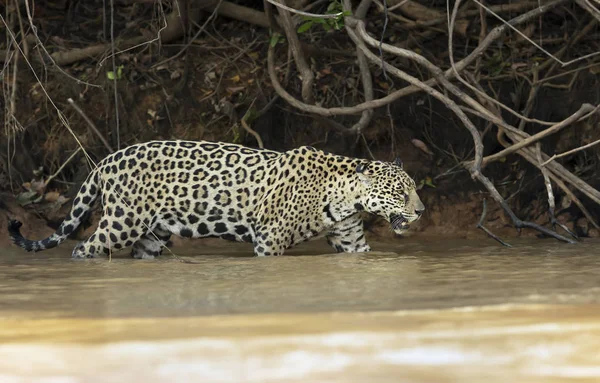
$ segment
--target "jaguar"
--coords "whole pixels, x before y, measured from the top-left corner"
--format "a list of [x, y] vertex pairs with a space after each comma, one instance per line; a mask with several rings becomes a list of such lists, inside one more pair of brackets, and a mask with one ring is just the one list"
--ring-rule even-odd
[[71, 210], [55, 232], [43, 240], [30, 240], [23, 237], [20, 231], [22, 223], [16, 220], [9, 221], [9, 234], [13, 243], [32, 253], [57, 246], [72, 234], [96, 204], [101, 208], [102, 214], [95, 232], [86, 240], [78, 243], [72, 252], [73, 258], [89, 258], [130, 247], [133, 258], [153, 258], [160, 255], [172, 235], [189, 238], [218, 237], [228, 240], [252, 243], [255, 256], [281, 256], [285, 250], [311, 238], [324, 236], [336, 252], [367, 252], [371, 250], [365, 238], [362, 212], [372, 213], [388, 220], [394, 233], [403, 234], [423, 214], [425, 207], [418, 195], [414, 180], [406, 173], [399, 159], [389, 162], [346, 157], [325, 152], [309, 146], [304, 146], [282, 152], [227, 143], [203, 141], [165, 140], [136, 144], [107, 155], [89, 175], [74, 198]]

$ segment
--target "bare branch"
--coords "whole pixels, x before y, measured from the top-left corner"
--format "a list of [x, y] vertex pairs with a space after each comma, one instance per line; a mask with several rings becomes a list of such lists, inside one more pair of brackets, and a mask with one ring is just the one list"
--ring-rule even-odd
[[[498, 160], [534, 143], [548, 136], [557, 132], [573, 123], [581, 120], [583, 115], [586, 113], [588, 118], [591, 112], [598, 110], [599, 107], [595, 107], [590, 104], [583, 104], [578, 111], [573, 114], [566, 119], [538, 133], [520, 141], [511, 146], [510, 146], [499, 152], [484, 158], [482, 166], [484, 167], [491, 162]], [[544, 165], [554, 159], [559, 157], [555, 155], [549, 160], [542, 164]]]
[[264, 148], [264, 145], [262, 140], [259, 134], [248, 125], [247, 120], [250, 115], [250, 111], [251, 111], [256, 99], [254, 99], [251, 104], [248, 108], [245, 114], [241, 119], [240, 122], [243, 128], [255, 138], [259, 147], [260, 148]]
[[55, 173], [51, 175], [45, 180], [44, 185], [45, 186], [47, 186], [64, 168], [82, 149], [79, 146], [63, 163]]
[[[557, 224], [565, 231], [575, 239], [578, 239], [576, 235], [572, 232], [564, 225], [556, 220], [555, 213], [555, 200], [551, 182], [548, 169], [542, 166], [541, 170], [544, 180], [548, 197], [549, 212], [550, 222], [555, 230]], [[536, 149], [538, 162], [542, 163], [541, 151], [541, 147], [540, 143], [536, 143]]]
[[[274, 70], [274, 59], [272, 55], [268, 61], [273, 68], [269, 69], [271, 80], [275, 89], [280, 96], [293, 106], [305, 112], [317, 114], [323, 116], [348, 115], [353, 115], [361, 113], [366, 110], [382, 107], [388, 105], [396, 100], [414, 93], [421, 91], [421, 88], [411, 85], [394, 92], [382, 98], [369, 101], [350, 107], [342, 107], [324, 108], [319, 106], [306, 104], [297, 100], [284, 89], [278, 81], [273, 81], [276, 76]], [[512, 19], [505, 24], [499, 26], [493, 29], [479, 45], [465, 58], [455, 64], [454, 70], [451, 68], [444, 72], [444, 76], [448, 79], [453, 79], [455, 70], [459, 72], [470, 65], [478, 57], [496, 40], [508, 29], [508, 25], [513, 26], [519, 25], [543, 14], [554, 8], [567, 2], [569, 0], [555, 0], [550, 2]], [[438, 83], [438, 79], [433, 78], [424, 82], [425, 85], [432, 86]], [[222, 10], [231, 4], [224, 2], [220, 9]], [[497, 119], [493, 123], [500, 124], [504, 122]], [[347, 23], [352, 18], [346, 18]], [[273, 54], [272, 49], [268, 49], [271, 54]], [[266, 27], [269, 22], [265, 19]], [[507, 129], [511, 129], [508, 125]]]
[[326, 19], [334, 19], [339, 17], [344, 14], [341, 12], [334, 14], [316, 14], [303, 11], [294, 9], [274, 0], [265, 0], [270, 3], [286, 11], [304, 16]]
[[480, 229], [485, 232], [488, 236], [492, 238], [501, 244], [506, 247], [512, 247], [512, 246], [497, 236], [484, 226], [485, 219], [487, 214], [487, 205], [485, 197], [483, 200], [483, 207], [481, 216], [479, 221], [476, 227]]
[[102, 134], [99, 131], [93, 122], [75, 102], [72, 98], [68, 98], [67, 100], [71, 105], [84, 119], [87, 123], [90, 129], [100, 140], [109, 152], [109, 153], [113, 153], [114, 151]]
[[[570, 239], [535, 223], [521, 220], [514, 214], [506, 202], [498, 192], [491, 181], [481, 173], [481, 166], [483, 145], [478, 131], [473, 124], [456, 103], [427, 85], [386, 62], [381, 63], [377, 57], [365, 45], [361, 38], [373, 46], [378, 43], [369, 36], [365, 29], [362, 21], [349, 18], [347, 21], [357, 26], [358, 35], [352, 29], [348, 30], [350, 37], [370, 61], [385, 68], [388, 72], [405, 81], [420, 88], [427, 93], [442, 102], [457, 115], [472, 135], [475, 148], [475, 158], [469, 169], [471, 176], [481, 182], [495, 199], [509, 215], [517, 229], [525, 227], [532, 228], [564, 242], [574, 243]], [[382, 45], [384, 49], [400, 56], [409, 58], [429, 69], [435, 77], [445, 88], [470, 105], [479, 110], [493, 121], [498, 121], [499, 119], [474, 100], [465, 94], [447, 80], [439, 69], [423, 57], [413, 52], [385, 44]], [[344, 0], [345, 9], [349, 9], [349, 0]]]
[[[362, 51], [357, 46], [356, 51], [357, 59], [359, 67], [365, 100], [367, 102], [372, 101], [374, 97], [372, 79], [368, 63]], [[360, 119], [350, 130], [360, 133], [370, 123], [373, 116], [373, 109], [364, 110]], [[354, 16], [359, 19], [364, 19], [373, 0], [362, 0], [355, 12]], [[345, 27], [349, 29], [349, 26]]]
[[[302, 97], [304, 102], [308, 104], [313, 104], [314, 102], [312, 91], [314, 80], [314, 76], [307, 62], [298, 38], [291, 15], [288, 11], [280, 9], [281, 21], [283, 27], [288, 41], [290, 45], [295, 62], [302, 79]], [[265, 0], [272, 4], [272, 1]]]
[[575, 0], [576, 3], [590, 14], [599, 21], [600, 21], [600, 11], [593, 6], [588, 0]]
[[546, 166], [549, 163], [559, 158], [561, 158], [575, 153], [589, 148], [599, 144], [600, 143], [600, 139], [598, 140], [597, 140], [587, 144], [559, 154], [554, 154], [553, 156], [542, 163], [542, 166]]
[[494, 16], [507, 26], [508, 24], [510, 28], [517, 33], [534, 46], [548, 56], [557, 62], [561, 64], [563, 67], [571, 64], [600, 54], [600, 52], [594, 52], [572, 60], [564, 62], [554, 55], [553, 55], [531, 39], [522, 32], [513, 26], [507, 21], [494, 12], [488, 7], [484, 5], [478, 0], [471, 0], [476, 3]]

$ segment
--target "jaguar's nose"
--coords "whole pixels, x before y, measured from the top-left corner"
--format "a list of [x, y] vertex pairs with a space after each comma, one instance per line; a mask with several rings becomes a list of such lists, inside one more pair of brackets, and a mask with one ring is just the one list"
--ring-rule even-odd
[[420, 217], [423, 213], [425, 211], [425, 207], [421, 200], [417, 198], [417, 200], [414, 206], [414, 208], [415, 214], [416, 214]]
[[417, 209], [415, 209], [415, 213], [420, 217], [423, 213], [425, 211], [425, 207], [423, 207], [425, 206], [421, 207]]

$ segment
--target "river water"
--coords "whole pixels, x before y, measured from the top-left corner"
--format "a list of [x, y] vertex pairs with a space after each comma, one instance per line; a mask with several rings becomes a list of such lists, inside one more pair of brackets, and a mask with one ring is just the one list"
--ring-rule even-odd
[[123, 251], [110, 259], [70, 260], [70, 243], [42, 253], [30, 254], [13, 247], [0, 249], [0, 381], [98, 382], [115, 381], [287, 382], [394, 382], [525, 381], [529, 382], [600, 381], [600, 241], [590, 240], [573, 246], [551, 240], [529, 239], [512, 240], [513, 248], [507, 249], [487, 240], [410, 239], [370, 243], [375, 251], [365, 254], [332, 254], [323, 240], [302, 244], [281, 257], [254, 258], [250, 246], [222, 241], [194, 242], [156, 260], [132, 260]]

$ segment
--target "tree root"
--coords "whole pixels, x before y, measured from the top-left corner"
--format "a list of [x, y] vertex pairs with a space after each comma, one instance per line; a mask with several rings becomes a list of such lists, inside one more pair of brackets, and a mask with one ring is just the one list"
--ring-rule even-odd
[[504, 246], [508, 247], [512, 247], [510, 244], [504, 241], [484, 226], [485, 219], [487, 214], [487, 205], [485, 197], [483, 200], [483, 207], [481, 216], [479, 221], [476, 227], [480, 229], [485, 232], [488, 236], [495, 240]]

